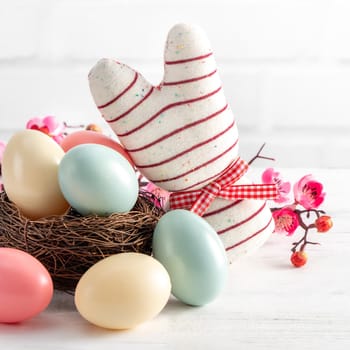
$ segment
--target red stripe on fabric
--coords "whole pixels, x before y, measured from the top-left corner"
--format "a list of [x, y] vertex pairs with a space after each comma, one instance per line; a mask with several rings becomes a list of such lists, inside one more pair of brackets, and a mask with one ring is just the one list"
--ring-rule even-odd
[[232, 129], [235, 123], [235, 121], [233, 121], [228, 127], [219, 133], [210, 138], [195, 145], [169, 158], [157, 163], [142, 165], [135, 164], [136, 167], [140, 169], [155, 167], [165, 164], [179, 158], [185, 154], [186, 154], [211, 142], [223, 135], [231, 129]]
[[170, 133], [167, 134], [155, 140], [150, 143], [138, 148], [130, 149], [124, 148], [128, 152], [136, 152], [144, 150], [164, 140], [173, 136], [178, 133], [195, 126], [199, 124], [203, 123], [219, 115], [227, 109], [228, 105], [226, 103], [225, 107], [206, 117], [189, 124], [183, 126], [183, 127], [176, 129]]
[[228, 205], [218, 209], [210, 212], [206, 212], [202, 217], [206, 217], [218, 214], [230, 209], [235, 206], [239, 204], [243, 200], [238, 200], [233, 202]]
[[[219, 92], [222, 88], [221, 85], [219, 88], [208, 94], [192, 99], [178, 102], [170, 104], [164, 107], [151, 117], [143, 123], [138, 126], [137, 127], [122, 134], [117, 134], [117, 136], [122, 137], [128, 136], [129, 135], [141, 129], [165, 111], [174, 107], [199, 101], [210, 97], [214, 95]], [[120, 118], [119, 116], [118, 119]]]
[[256, 236], [265, 230], [271, 223], [273, 219], [272, 217], [271, 217], [267, 225], [265, 226], [261, 229], [256, 232], [243, 240], [229, 247], [225, 248], [226, 250], [227, 251], [228, 251], [237, 247], [238, 246], [243, 244]]
[[[176, 191], [172, 191], [177, 193], [179, 192], [182, 192], [187, 191], [193, 188], [209, 181], [215, 179], [216, 179], [227, 169], [223, 169], [225, 170], [218, 172], [220, 173], [214, 174], [214, 175], [192, 185], [178, 190]], [[233, 149], [236, 144], [237, 144], [238, 140], [237, 140], [234, 145], [229, 148], [229, 149], [224, 152], [223, 153], [222, 155], [226, 154], [229, 150]]]
[[180, 60], [166, 61], [165, 60], [165, 64], [170, 65], [180, 64], [194, 61], [204, 59], [213, 55], [213, 52], [210, 52], [210, 53], [195, 57]]
[[[184, 173], [178, 175], [172, 178], [156, 180], [152, 179], [149, 180], [154, 183], [156, 182], [159, 183], [168, 182], [174, 180], [176, 180], [187, 175], [200, 169], [217, 160], [223, 156], [236, 146], [238, 139], [237, 139], [233, 145], [232, 145], [222, 153], [206, 162]], [[197, 183], [185, 188], [177, 190], [178, 191], [184, 191], [199, 185], [217, 176], [213, 176], [208, 178]], [[221, 171], [219, 174], [222, 173]]]
[[[226, 170], [226, 167], [225, 169], [214, 175], [189, 186], [178, 190], [173, 192], [177, 192], [188, 191], [198, 186], [211, 180], [216, 179], [222, 175]], [[231, 146], [220, 155], [218, 156], [220, 157], [216, 157], [214, 161], [218, 159], [222, 156], [223, 156], [235, 147], [238, 143], [238, 137], [237, 139], [232, 146]], [[209, 161], [208, 165], [210, 163]], [[205, 167], [207, 165], [206, 163]]]
[[110, 120], [107, 120], [108, 123], [112, 123], [117, 121], [124, 117], [136, 108], [142, 103], [150, 96], [154, 89], [153, 85], [151, 88], [145, 96], [137, 103], [128, 110], [122, 114], [117, 117], [114, 118]]
[[252, 219], [256, 216], [265, 208], [266, 204], [265, 200], [263, 204], [255, 213], [254, 213], [250, 216], [243, 220], [233, 225], [219, 231], [216, 232], [220, 235], [228, 231], [236, 228], [246, 223]]
[[98, 106], [99, 109], [102, 109], [110, 105], [115, 102], [124, 95], [127, 91], [131, 89], [132, 87], [136, 82], [138, 77], [138, 73], [136, 71], [135, 74], [134, 78], [130, 84], [119, 94], [111, 100], [108, 102], [102, 105]]
[[164, 82], [163, 81], [162, 86], [171, 86], [183, 84], [194, 82], [210, 77], [216, 73], [217, 71], [217, 69], [214, 70], [214, 71], [208, 74], [198, 77], [185, 80], [180, 81], [168, 82]]

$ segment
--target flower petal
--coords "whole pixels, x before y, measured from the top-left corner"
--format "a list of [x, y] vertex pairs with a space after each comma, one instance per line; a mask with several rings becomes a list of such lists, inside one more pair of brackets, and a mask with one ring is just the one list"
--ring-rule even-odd
[[54, 131], [56, 128], [58, 123], [57, 122], [55, 117], [51, 116], [47, 116], [43, 118], [43, 123], [48, 127], [50, 131]]
[[266, 184], [275, 184], [277, 187], [279, 194], [278, 198], [277, 198], [273, 200], [277, 203], [283, 203], [291, 201], [289, 200], [291, 199], [287, 196], [289, 193], [291, 188], [291, 184], [288, 182], [284, 182], [279, 172], [275, 171], [273, 168], [268, 168], [263, 172], [262, 177], [262, 182]]
[[0, 163], [1, 163], [4, 151], [6, 146], [5, 142], [4, 142], [0, 140]]
[[282, 192], [288, 194], [291, 190], [291, 183], [289, 182], [282, 182], [280, 186], [280, 192]]
[[262, 179], [263, 183], [268, 184], [274, 183], [273, 182], [273, 177], [277, 177], [279, 174], [275, 172], [273, 168], [268, 168], [263, 172], [262, 177]]
[[316, 208], [323, 202], [325, 195], [322, 191], [324, 186], [318, 181], [314, 180], [313, 176], [309, 174], [303, 177], [295, 184], [293, 189], [294, 193], [295, 201], [301, 205], [307, 210]]
[[284, 233], [289, 236], [293, 234], [295, 232], [299, 225], [299, 221], [298, 216], [293, 210], [288, 207], [284, 207], [284, 208], [276, 210], [272, 213], [275, 223], [275, 230], [274, 232], [280, 233]]
[[36, 126], [36, 130], [37, 129], [43, 126], [44, 126], [44, 125], [41, 118], [37, 117], [36, 117], [29, 119], [26, 125], [26, 129], [31, 129], [35, 126]]

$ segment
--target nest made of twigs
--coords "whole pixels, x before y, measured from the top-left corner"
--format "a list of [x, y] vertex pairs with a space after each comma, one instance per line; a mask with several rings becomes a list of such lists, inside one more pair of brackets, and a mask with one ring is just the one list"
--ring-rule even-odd
[[152, 248], [152, 238], [154, 229], [163, 211], [153, 204], [156, 199], [150, 194], [141, 192], [133, 209], [127, 213], [116, 213], [107, 217], [91, 216], [82, 216], [73, 210], [63, 216], [55, 216], [32, 221], [25, 218], [3, 192], [0, 196], [0, 247], [7, 247], [16, 248], [27, 252], [38, 259], [48, 270], [53, 280], [56, 289], [67, 291], [73, 291], [82, 274], [96, 262], [108, 256], [123, 252], [138, 252], [150, 255]]

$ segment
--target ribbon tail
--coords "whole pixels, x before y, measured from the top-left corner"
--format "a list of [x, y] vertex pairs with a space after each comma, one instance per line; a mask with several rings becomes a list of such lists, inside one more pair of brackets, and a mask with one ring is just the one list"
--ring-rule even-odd
[[219, 197], [226, 199], [255, 199], [260, 200], [258, 199], [265, 200], [274, 199], [278, 198], [279, 194], [276, 184], [250, 184], [246, 185], [232, 185], [227, 195], [219, 193]]

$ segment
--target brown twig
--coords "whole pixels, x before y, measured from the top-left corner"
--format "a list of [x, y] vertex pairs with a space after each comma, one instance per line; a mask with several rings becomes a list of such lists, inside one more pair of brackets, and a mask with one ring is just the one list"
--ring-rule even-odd
[[321, 210], [314, 209], [302, 210], [297, 210], [297, 209], [293, 211], [297, 214], [298, 218], [299, 225], [304, 229], [304, 234], [299, 241], [291, 243], [293, 247], [292, 247], [291, 251], [295, 253], [297, 249], [300, 245], [300, 251], [303, 251], [307, 245], [308, 244], [314, 245], [318, 245], [321, 243], [313, 242], [308, 240], [308, 236], [309, 230], [315, 228], [316, 226], [314, 223], [308, 224], [304, 221], [302, 214], [306, 214], [306, 218], [309, 219], [311, 213], [314, 213], [318, 219], [320, 216], [320, 214], [324, 214], [325, 212]]
[[263, 143], [263, 144], [260, 148], [257, 153], [248, 163], [250, 165], [257, 159], [263, 159], [268, 160], [275, 161], [275, 159], [271, 157], [263, 156], [262, 157], [261, 153], [264, 148], [266, 144], [267, 143]]

